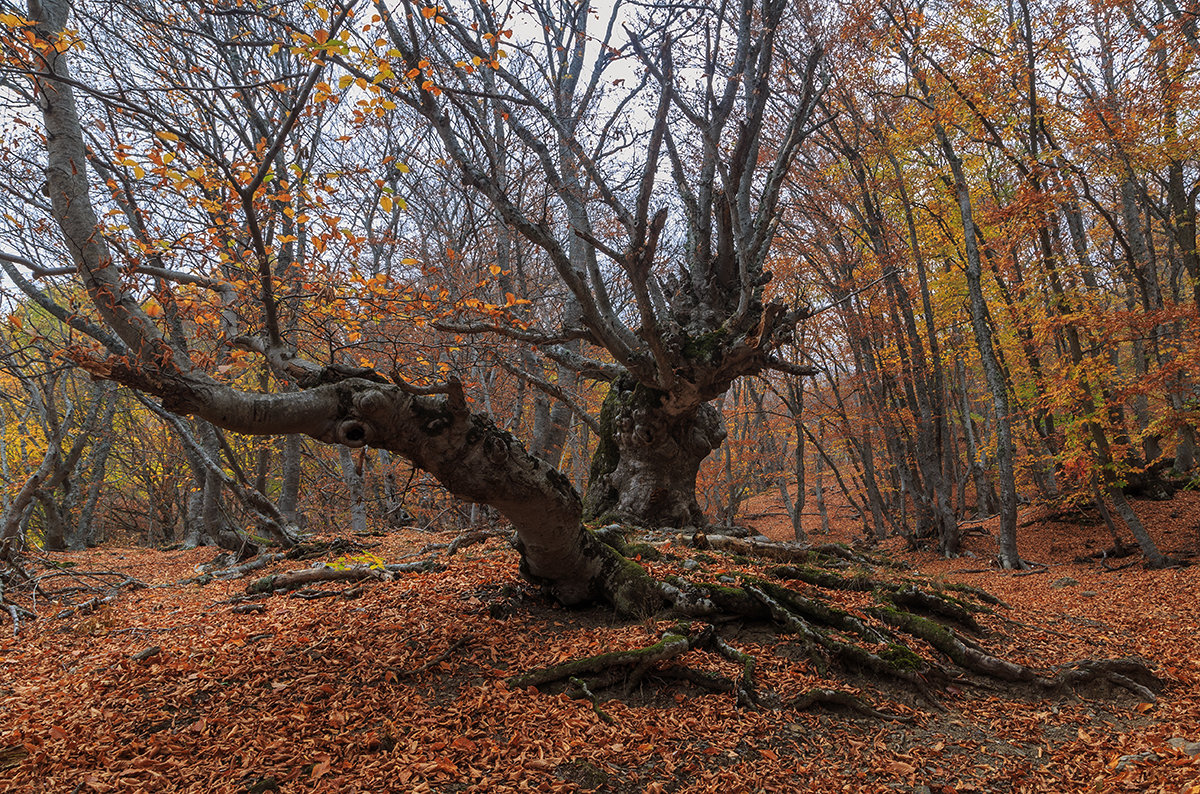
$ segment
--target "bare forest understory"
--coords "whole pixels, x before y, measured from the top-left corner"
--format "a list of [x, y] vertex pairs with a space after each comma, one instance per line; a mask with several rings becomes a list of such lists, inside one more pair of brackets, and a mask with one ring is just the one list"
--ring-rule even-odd
[[[237, 579], [196, 575], [214, 550], [167, 551], [115, 548], [56, 555], [42, 589], [61, 593], [61, 604], [14, 599], [38, 610], [14, 638], [6, 619], [0, 645], [0, 787], [6, 791], [236, 792], [367, 791], [1048, 791], [1196, 791], [1200, 767], [1200, 662], [1195, 653], [1200, 570], [1193, 566], [1156, 572], [1094, 555], [1112, 544], [1098, 516], [1022, 512], [1021, 554], [1049, 568], [1013, 574], [988, 565], [996, 549], [985, 522], [965, 537], [966, 556], [951, 561], [889, 541], [871, 575], [883, 583], [914, 579], [922, 590], [982, 604], [959, 586], [985, 589], [1006, 605], [971, 613], [978, 630], [958, 632], [968, 645], [1046, 672], [1080, 659], [1137, 657], [1148, 661], [1159, 682], [1142, 679], [1157, 695], [1106, 680], [1062, 688], [969, 675], [942, 658], [943, 677], [924, 675], [925, 686], [887, 676], [838, 673], [795, 634], [779, 633], [764, 622], [724, 621], [712, 626], [670, 618], [621, 619], [606, 608], [556, 608], [517, 576], [517, 557], [500, 534], [451, 550], [454, 533], [398, 532], [339, 541], [310, 560], [278, 559]], [[782, 579], [777, 562], [694, 545], [690, 537], [628, 549], [653, 576], [698, 582], [785, 585], [864, 617], [874, 609], [871, 594]], [[1171, 501], [1138, 504], [1162, 549], [1183, 555], [1196, 551], [1200, 495], [1184, 492]], [[752, 504], [752, 526], [779, 540], [791, 533], [779, 505]], [[806, 569], [850, 579], [866, 569], [820, 559]], [[840, 519], [819, 543], [854, 540], [855, 522]], [[601, 654], [649, 648], [640, 655], [609, 655], [568, 669], [560, 665]], [[282, 577], [322, 561], [332, 564], [324, 573]], [[929, 644], [913, 642], [925, 659], [940, 658]], [[383, 577], [378, 567], [404, 566]]]

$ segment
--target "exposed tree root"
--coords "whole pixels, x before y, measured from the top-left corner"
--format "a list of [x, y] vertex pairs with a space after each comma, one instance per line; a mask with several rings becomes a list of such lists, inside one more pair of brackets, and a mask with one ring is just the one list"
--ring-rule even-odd
[[[605, 653], [528, 672], [511, 679], [514, 686], [543, 686], [575, 679], [574, 690], [594, 701], [603, 689], [623, 685], [626, 694], [648, 678], [685, 680], [705, 690], [731, 694], [745, 707], [777, 707], [778, 697], [755, 686], [755, 657], [723, 641], [714, 625], [726, 620], [770, 623], [782, 633], [791, 635], [813, 668], [823, 675], [864, 677], [892, 682], [936, 703], [936, 689], [951, 682], [978, 679], [1054, 692], [1101, 681], [1128, 690], [1143, 700], [1153, 700], [1162, 683], [1140, 659], [1085, 660], [1048, 671], [1007, 660], [986, 649], [976, 638], [986, 635], [979, 618], [1007, 605], [984, 591], [965, 585], [876, 578], [864, 570], [852, 573], [795, 564], [770, 568], [771, 575], [803, 583], [798, 589], [745, 574], [736, 585], [650, 577], [643, 568], [613, 551], [601, 586], [620, 613], [638, 617], [675, 614], [695, 621], [679, 621], [646, 647]], [[904, 719], [878, 710], [857, 696], [835, 689], [816, 689], [783, 705], [790, 707], [836, 706], [878, 719]], [[696, 649], [717, 653], [742, 668], [737, 680], [681, 663], [681, 657]], [[842, 606], [821, 591], [869, 594], [874, 603], [862, 604], [862, 595], [851, 596], [854, 608]]]
[[[520, 687], [545, 685], [569, 679], [576, 688], [595, 701], [592, 689], [599, 690], [621, 684], [627, 694], [639, 686], [648, 676], [682, 678], [710, 690], [735, 693], [739, 705], [753, 707], [772, 701], [773, 696], [757, 692], [754, 676], [756, 661], [753, 656], [733, 647], [719, 637], [711, 624], [691, 624], [682, 621], [663, 633], [658, 641], [645, 647], [596, 655], [528, 672], [510, 679], [510, 684]], [[661, 666], [695, 649], [710, 651], [740, 665], [742, 674], [735, 680], [712, 673], [701, 672], [682, 665]], [[583, 677], [591, 675], [590, 682]]]
[[799, 710], [806, 710], [812, 708], [843, 708], [873, 719], [911, 723], [913, 717], [883, 712], [874, 708], [858, 697], [846, 691], [830, 689], [819, 688], [810, 690], [794, 698], [786, 703], [787, 707]]
[[609, 724], [614, 724], [614, 719], [605, 711], [600, 707], [598, 698], [591, 690], [585, 681], [576, 677], [573, 677], [569, 679], [571, 685], [577, 689], [580, 694], [591, 702], [593, 711], [601, 720]]
[[[683, 680], [709, 691], [733, 694], [740, 706], [778, 708], [782, 703], [775, 693], [759, 690], [755, 680], [756, 660], [754, 656], [732, 646], [721, 638], [712, 624], [678, 623], [662, 634], [657, 642], [644, 647], [587, 657], [532, 671], [510, 679], [512, 686], [542, 686], [566, 680], [570, 683], [566, 690], [588, 698], [600, 718], [610, 722], [612, 718], [600, 709], [596, 691], [622, 684], [626, 695], [648, 677]], [[872, 718], [908, 721], [906, 717], [881, 712], [851, 693], [817, 688], [783, 704], [790, 708], [805, 709], [817, 706], [840, 706]], [[741, 673], [736, 680], [722, 675], [677, 663], [677, 659], [695, 649], [713, 652], [741, 666]]]
[[652, 645], [630, 650], [605, 653], [535, 670], [510, 679], [510, 684], [517, 687], [538, 686], [567, 679], [627, 669], [630, 678], [637, 672], [639, 678], [654, 664], [679, 656], [695, 648], [698, 644], [711, 638], [715, 631], [710, 625], [698, 632], [693, 632], [686, 624], [680, 623], [661, 635], [660, 639]]
[[692, 545], [699, 549], [709, 549], [789, 563], [813, 563], [839, 567], [844, 567], [851, 564], [865, 565], [873, 567], [880, 563], [839, 544], [824, 544], [817, 546], [792, 542], [780, 542], [697, 532], [692, 539]]
[[1144, 661], [1135, 658], [1101, 660], [1084, 660], [1060, 666], [1053, 677], [1045, 678], [1039, 682], [1049, 690], [1069, 689], [1075, 686], [1095, 681], [1105, 681], [1128, 690], [1146, 702], [1153, 702], [1157, 700], [1155, 689], [1161, 689], [1162, 681], [1152, 674]]
[[900, 609], [881, 607], [870, 610], [872, 614], [888, 624], [911, 636], [924, 640], [935, 649], [964, 669], [984, 675], [1006, 681], [1026, 681], [1036, 679], [1036, 674], [1030, 668], [998, 658], [987, 653], [975, 643], [958, 635], [948, 627], [929, 619]]
[[1133, 567], [1139, 563], [1141, 559], [1138, 559], [1118, 565], [1114, 565], [1108, 562], [1107, 558], [1101, 558], [1100, 563], [1105, 572], [1110, 573], [1116, 572]]

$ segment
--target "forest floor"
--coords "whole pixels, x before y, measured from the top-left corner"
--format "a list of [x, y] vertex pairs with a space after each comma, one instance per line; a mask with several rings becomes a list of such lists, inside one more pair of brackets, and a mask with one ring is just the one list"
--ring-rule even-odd
[[[1048, 564], [1046, 572], [1022, 576], [990, 569], [995, 547], [986, 521], [966, 538], [967, 557], [948, 561], [889, 542], [890, 553], [915, 565], [913, 576], [982, 586], [1012, 606], [987, 626], [986, 647], [1016, 661], [1041, 666], [1088, 657], [1141, 656], [1169, 683], [1154, 704], [1120, 690], [1046, 696], [977, 687], [953, 687], [939, 695], [942, 707], [854, 679], [821, 681], [786, 640], [752, 626], [723, 625], [724, 638], [759, 657], [759, 685], [785, 696], [819, 685], [864, 691], [879, 708], [912, 718], [904, 724], [844, 712], [742, 709], [731, 697], [649, 679], [635, 692], [599, 704], [609, 724], [587, 700], [506, 685], [513, 674], [604, 650], [647, 645], [668, 622], [621, 622], [604, 609], [568, 610], [550, 607], [517, 577], [516, 556], [499, 537], [444, 559], [444, 569], [365, 584], [360, 597], [313, 600], [277, 595], [261, 600], [262, 612], [235, 613], [231, 600], [253, 579], [184, 584], [215, 552], [109, 548], [53, 556], [72, 573], [119, 569], [156, 588], [127, 591], [100, 609], [55, 620], [56, 605], [38, 604], [41, 619], [24, 623], [17, 638], [0, 614], [0, 792], [334, 792], [419, 791], [774, 792], [1200, 792], [1200, 744], [1200, 703], [1200, 566], [1149, 572], [1137, 565], [1117, 571], [1074, 559], [1112, 545], [1095, 515], [1056, 518], [1030, 507], [1021, 513], [1022, 556]], [[1136, 503], [1164, 550], [1196, 551], [1200, 522], [1200, 494], [1182, 493], [1172, 501]], [[679, 544], [648, 569], [708, 577], [755, 567]], [[455, 535], [402, 531], [358, 540], [372, 555], [392, 563]], [[791, 531], [776, 505], [762, 502], [749, 523], [769, 536], [784, 540]], [[733, 664], [695, 650], [686, 663], [731, 674]], [[839, 520], [827, 539], [851, 541], [857, 527]], [[280, 561], [267, 570], [280, 572], [310, 564]], [[343, 564], [367, 558], [351, 551]]]

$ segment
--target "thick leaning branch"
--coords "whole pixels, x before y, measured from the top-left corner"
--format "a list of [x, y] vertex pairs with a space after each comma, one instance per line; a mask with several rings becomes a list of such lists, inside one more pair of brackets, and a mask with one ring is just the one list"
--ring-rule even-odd
[[111, 368], [109, 376], [159, 395], [168, 411], [195, 414], [225, 429], [248, 434], [302, 433], [327, 443], [356, 447], [368, 445], [401, 455], [432, 475], [456, 497], [493, 506], [513, 523], [521, 545], [523, 573], [567, 604], [609, 596], [601, 589], [618, 555], [581, 528], [582, 504], [568, 478], [525, 450], [517, 440], [481, 415], [471, 413], [455, 395], [411, 394], [403, 386], [353, 378], [295, 393], [266, 395], [246, 393], [196, 377], [152, 378], [128, 368]]
[[99, 220], [89, 194], [87, 155], [80, 119], [71, 83], [66, 50], [61, 52], [58, 46], [69, 12], [69, 3], [64, 0], [46, 0], [30, 6], [31, 16], [36, 23], [36, 33], [42, 43], [40, 57], [32, 75], [41, 103], [47, 153], [46, 188], [52, 203], [54, 215], [91, 300], [104, 321], [133, 353], [145, 360], [168, 361], [183, 360], [168, 344], [149, 316], [141, 309], [135, 297], [125, 288], [100, 229]]

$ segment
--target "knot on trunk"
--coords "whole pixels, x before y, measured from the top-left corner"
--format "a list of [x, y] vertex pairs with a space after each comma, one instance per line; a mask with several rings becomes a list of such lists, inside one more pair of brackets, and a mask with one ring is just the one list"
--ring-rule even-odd
[[721, 445], [727, 436], [727, 432], [721, 411], [710, 403], [705, 403], [698, 408], [692, 432], [687, 440], [691, 451], [704, 456]]
[[373, 439], [374, 433], [371, 427], [358, 419], [347, 419], [339, 422], [335, 429], [335, 438], [336, 442], [352, 448], [357, 448], [365, 446]]
[[496, 465], [501, 464], [508, 456], [508, 448], [506, 443], [498, 436], [492, 435], [485, 440], [484, 447], [484, 452], [489, 461]]

